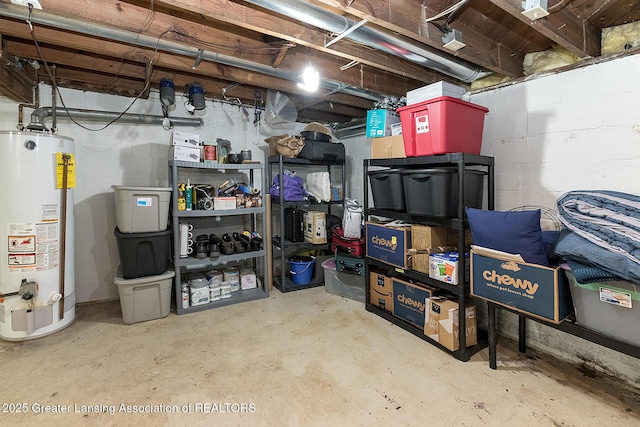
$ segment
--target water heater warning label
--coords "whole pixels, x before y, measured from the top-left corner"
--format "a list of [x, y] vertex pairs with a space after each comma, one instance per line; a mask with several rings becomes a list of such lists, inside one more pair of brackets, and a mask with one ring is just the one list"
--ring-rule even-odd
[[7, 264], [13, 271], [46, 270], [58, 267], [58, 222], [51, 223], [12, 223], [8, 224], [9, 233], [7, 237], [8, 253]]
[[8, 236], [9, 245], [8, 248], [9, 252], [35, 252], [35, 235], [28, 235], [26, 236]]

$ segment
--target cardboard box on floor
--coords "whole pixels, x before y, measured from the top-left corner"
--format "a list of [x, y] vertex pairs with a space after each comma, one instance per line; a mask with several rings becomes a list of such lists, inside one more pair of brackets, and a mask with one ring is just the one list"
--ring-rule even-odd
[[392, 314], [394, 311], [393, 287], [392, 278], [380, 272], [370, 271], [370, 282], [369, 286], [370, 292], [370, 303]]
[[471, 252], [471, 280], [470, 293], [475, 296], [530, 315], [537, 318], [557, 324], [561, 322], [574, 311], [568, 282], [564, 271], [559, 267], [553, 268], [506, 259], [504, 256], [492, 255], [485, 250], [482, 254], [478, 253], [483, 248], [475, 248]]
[[[430, 338], [452, 351], [459, 350], [459, 313], [458, 315], [459, 304], [455, 301], [450, 300], [438, 296], [425, 299], [425, 316], [424, 333]], [[474, 304], [468, 304], [465, 310], [465, 329], [466, 343], [467, 347], [472, 346], [477, 344], [477, 329], [476, 310]]]
[[412, 283], [396, 278], [392, 278], [394, 303], [393, 314], [397, 317], [409, 322], [421, 328], [424, 328], [425, 318], [425, 306], [424, 301], [436, 294], [438, 290], [421, 283]]

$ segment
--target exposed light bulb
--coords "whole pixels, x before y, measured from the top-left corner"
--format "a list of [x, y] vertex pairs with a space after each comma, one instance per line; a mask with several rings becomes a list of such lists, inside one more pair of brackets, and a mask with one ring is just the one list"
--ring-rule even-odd
[[309, 92], [313, 92], [317, 90], [319, 86], [319, 82], [320, 80], [319, 76], [319, 72], [312, 67], [313, 66], [308, 66], [304, 71], [302, 75], [302, 83], [297, 83], [298, 87]]

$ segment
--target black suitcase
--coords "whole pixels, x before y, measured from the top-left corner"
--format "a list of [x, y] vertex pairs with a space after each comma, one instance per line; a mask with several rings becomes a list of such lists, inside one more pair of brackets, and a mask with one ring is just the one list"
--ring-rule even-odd
[[336, 255], [335, 263], [336, 265], [336, 271], [341, 272], [363, 276], [365, 273], [364, 261], [364, 257], [354, 257], [345, 255], [338, 252]]
[[324, 142], [307, 140], [303, 148], [297, 157], [304, 159], [318, 161], [345, 161], [345, 149], [344, 144], [340, 143]]
[[304, 242], [304, 236], [303, 223], [304, 211], [299, 209], [291, 208], [285, 208], [285, 239], [291, 242], [296, 243]]

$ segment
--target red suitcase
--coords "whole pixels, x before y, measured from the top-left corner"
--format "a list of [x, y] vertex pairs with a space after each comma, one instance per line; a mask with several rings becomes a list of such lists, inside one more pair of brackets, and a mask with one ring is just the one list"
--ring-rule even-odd
[[335, 228], [332, 233], [331, 249], [335, 253], [339, 252], [340, 253], [355, 257], [365, 257], [365, 239], [363, 238], [358, 239], [346, 238], [344, 237], [342, 228]]

